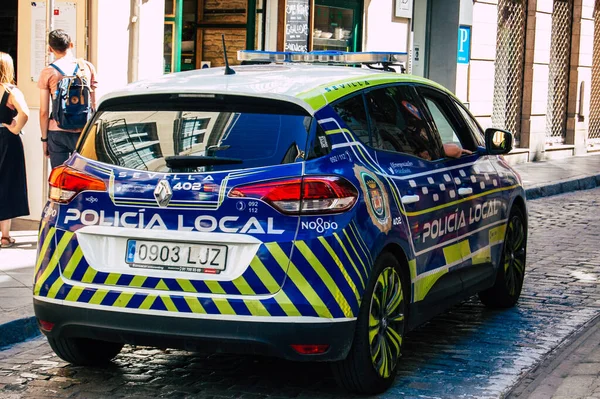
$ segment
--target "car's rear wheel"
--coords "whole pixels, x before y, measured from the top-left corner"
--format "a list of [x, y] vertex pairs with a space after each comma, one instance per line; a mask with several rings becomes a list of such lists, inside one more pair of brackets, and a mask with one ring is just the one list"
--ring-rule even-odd
[[332, 365], [333, 373], [339, 385], [349, 391], [370, 394], [383, 392], [393, 383], [404, 337], [407, 309], [407, 301], [405, 297], [405, 279], [397, 259], [390, 253], [384, 253], [376, 260], [372, 275], [364, 294], [357, 322], [353, 345], [347, 358]]
[[517, 302], [520, 296], [524, 282], [526, 259], [527, 229], [523, 212], [518, 208], [513, 208], [510, 214], [501, 257], [500, 263], [497, 274], [495, 285], [489, 289], [479, 293], [479, 297], [483, 304], [491, 308], [508, 308], [514, 306]]
[[100, 366], [108, 363], [119, 354], [124, 345], [121, 343], [116, 343], [84, 338], [56, 338], [48, 337], [48, 342], [55, 353], [62, 359], [74, 365], [91, 366]]

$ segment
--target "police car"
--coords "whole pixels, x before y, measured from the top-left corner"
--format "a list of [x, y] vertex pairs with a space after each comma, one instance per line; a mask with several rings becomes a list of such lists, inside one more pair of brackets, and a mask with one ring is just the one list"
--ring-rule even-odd
[[484, 304], [498, 309], [515, 305], [523, 285], [527, 238], [526, 197], [519, 177], [501, 156], [512, 149], [512, 134], [498, 129], [483, 130], [462, 103], [443, 87], [426, 79], [389, 71], [406, 55], [391, 53], [271, 53], [246, 51], [237, 54], [246, 64], [224, 73], [223, 67], [174, 74], [130, 85], [105, 97], [82, 135], [76, 153], [63, 165], [51, 171], [49, 197], [40, 226], [33, 301], [40, 328], [59, 357], [78, 366], [108, 363], [127, 344], [261, 354], [299, 361], [329, 361], [338, 384], [351, 391], [370, 393], [385, 391], [393, 382], [406, 332], [460, 301], [477, 293]]

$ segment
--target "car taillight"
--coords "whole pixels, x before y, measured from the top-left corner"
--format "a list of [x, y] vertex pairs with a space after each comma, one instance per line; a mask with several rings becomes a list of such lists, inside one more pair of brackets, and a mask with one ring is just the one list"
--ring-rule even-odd
[[54, 201], [62, 203], [67, 203], [79, 193], [86, 190], [101, 191], [106, 191], [106, 186], [103, 180], [65, 166], [60, 166], [52, 170], [49, 179], [50, 190], [49, 191], [49, 198]]
[[246, 197], [259, 199], [267, 202], [283, 213], [292, 214], [310, 214], [339, 213], [349, 210], [355, 203], [358, 197], [358, 193], [355, 187], [348, 181], [342, 177], [328, 176], [312, 176], [309, 177], [281, 180], [238, 186], [230, 191], [229, 197], [236, 198]]

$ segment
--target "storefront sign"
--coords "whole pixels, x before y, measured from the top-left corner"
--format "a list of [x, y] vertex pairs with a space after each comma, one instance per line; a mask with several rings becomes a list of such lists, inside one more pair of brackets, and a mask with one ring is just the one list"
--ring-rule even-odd
[[413, 9], [413, 0], [396, 0], [395, 5], [395, 17], [400, 18], [405, 18], [412, 19]]
[[458, 32], [458, 40], [457, 59], [457, 63], [462, 64], [468, 64], [470, 61], [470, 48], [471, 30], [471, 26], [460, 26]]
[[286, 7], [285, 40], [285, 51], [297, 51], [304, 52], [308, 51], [309, 23], [309, 0], [286, 0]]

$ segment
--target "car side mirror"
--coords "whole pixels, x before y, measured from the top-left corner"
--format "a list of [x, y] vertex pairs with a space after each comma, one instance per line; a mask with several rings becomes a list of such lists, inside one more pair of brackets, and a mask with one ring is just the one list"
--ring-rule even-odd
[[486, 150], [488, 154], [493, 155], [500, 155], [509, 153], [513, 147], [513, 135], [509, 132], [501, 129], [493, 128], [489, 128], [485, 130], [485, 140]]

